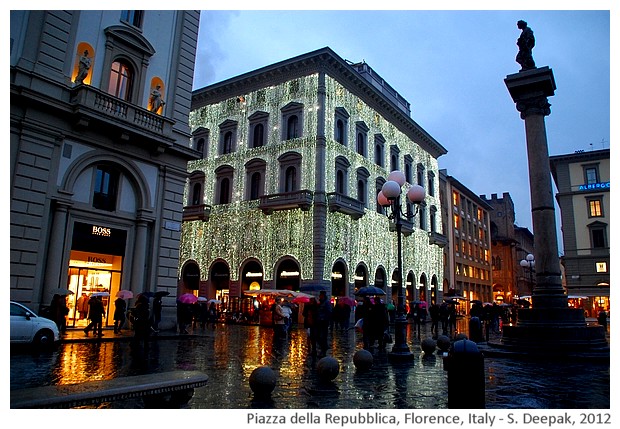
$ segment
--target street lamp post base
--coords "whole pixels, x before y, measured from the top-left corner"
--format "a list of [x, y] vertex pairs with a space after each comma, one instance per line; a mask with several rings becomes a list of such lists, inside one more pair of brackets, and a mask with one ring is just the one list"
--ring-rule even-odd
[[406, 333], [408, 324], [405, 315], [401, 313], [397, 315], [395, 322], [395, 333], [394, 344], [391, 350], [388, 354], [388, 360], [392, 362], [402, 362], [414, 360], [414, 355], [409, 348], [406, 341], [407, 335]]
[[409, 362], [414, 360], [414, 354], [407, 348], [404, 350], [395, 350], [396, 346], [395, 345], [388, 354], [388, 360], [393, 363], [404, 362]]

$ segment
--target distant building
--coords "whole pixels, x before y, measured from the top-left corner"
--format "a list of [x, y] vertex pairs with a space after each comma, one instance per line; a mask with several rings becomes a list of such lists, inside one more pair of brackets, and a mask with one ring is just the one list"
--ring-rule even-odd
[[504, 192], [502, 197], [498, 198], [497, 194], [492, 194], [490, 199], [483, 195], [479, 197], [493, 208], [490, 220], [490, 225], [492, 249], [493, 300], [497, 302], [511, 303], [519, 296], [527, 291], [531, 293], [531, 286], [535, 279], [535, 271], [531, 273], [533, 281], [529, 281], [529, 273], [520, 265], [520, 261], [525, 258], [528, 253], [533, 253], [533, 237], [527, 228], [515, 226], [515, 210], [513, 201], [509, 193]]
[[108, 324], [113, 323], [113, 301], [118, 290], [126, 289], [135, 293], [158, 290], [169, 291], [172, 309], [176, 294], [183, 193], [187, 172], [187, 162], [199, 156], [191, 147], [188, 121], [200, 11], [124, 11], [12, 10], [10, 17], [10, 145], [11, 299], [27, 304], [35, 310], [50, 303], [53, 294], [64, 288], [74, 293], [68, 296], [70, 326], [83, 326], [85, 321], [77, 318], [76, 301], [84, 293], [110, 293], [104, 299]]
[[515, 234], [516, 246], [515, 250], [516, 254], [516, 262], [520, 265], [517, 269], [516, 288], [513, 292], [515, 297], [532, 296], [533, 287], [536, 283], [536, 272], [535, 259], [525, 267], [521, 265], [521, 261], [527, 261], [527, 255], [534, 255], [534, 238], [533, 234], [528, 228], [515, 226]]
[[[181, 284], [188, 290], [199, 290], [201, 295], [221, 299], [230, 311], [249, 311], [248, 292], [260, 289], [325, 290], [334, 297], [351, 296], [362, 286], [373, 285], [386, 291], [386, 300], [396, 300], [398, 289], [392, 286], [398, 277], [396, 235], [376, 197], [391, 170], [401, 169], [409, 184], [421, 184], [427, 191], [416, 218], [404, 225], [403, 250], [407, 300], [436, 300], [441, 298], [442, 252], [435, 240], [441, 228], [437, 158], [447, 152], [442, 146], [409, 117], [408, 103], [365, 63], [350, 65], [327, 47], [250, 72], [194, 91], [191, 118], [194, 146], [204, 157], [188, 164], [189, 179], [186, 189], [181, 256]], [[403, 202], [402, 209], [411, 211], [412, 207]]]
[[[444, 247], [444, 296], [463, 296], [469, 300], [479, 300], [483, 302], [489, 302], [493, 300], [493, 283], [491, 265], [492, 252], [490, 218], [493, 208], [463, 184], [454, 177], [447, 174], [447, 170], [443, 169], [440, 172], [440, 192], [442, 196], [442, 213], [444, 234], [447, 238], [448, 245]], [[468, 312], [470, 306], [464, 305], [463, 309]]]
[[564, 255], [561, 259], [565, 272], [565, 283], [569, 297], [573, 296], [573, 303], [582, 306], [587, 312], [589, 316], [593, 316], [601, 310], [609, 310], [610, 284], [610, 214], [611, 210], [610, 189], [610, 149], [591, 151], [584, 151], [563, 155], [551, 156], [550, 160], [552, 176], [558, 190], [556, 196], [561, 212], [562, 234], [564, 250]]

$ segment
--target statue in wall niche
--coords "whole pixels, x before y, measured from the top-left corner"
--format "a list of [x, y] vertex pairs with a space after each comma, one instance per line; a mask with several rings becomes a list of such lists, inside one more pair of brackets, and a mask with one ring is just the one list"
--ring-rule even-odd
[[151, 106], [150, 111], [155, 113], [159, 112], [158, 111], [165, 103], [162, 98], [162, 95], [160, 91], [161, 87], [161, 85], [157, 85], [155, 89], [151, 92]]
[[516, 57], [516, 62], [522, 66], [521, 71], [529, 70], [536, 68], [534, 60], [532, 56], [532, 50], [535, 45], [535, 40], [533, 32], [527, 25], [527, 22], [520, 20], [517, 23], [517, 27], [523, 31], [517, 41], [517, 46], [519, 47], [519, 51]]
[[89, 51], [85, 50], [83, 54], [79, 60], [79, 68], [78, 73], [75, 79], [75, 84], [82, 84], [84, 80], [87, 76], [89, 72], [91, 65], [91, 60], [88, 55], [89, 55]]

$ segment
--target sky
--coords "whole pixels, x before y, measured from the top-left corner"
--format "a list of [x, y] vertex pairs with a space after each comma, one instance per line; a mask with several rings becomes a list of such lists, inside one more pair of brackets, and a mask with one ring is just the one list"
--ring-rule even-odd
[[[615, 10], [605, 10], [243, 10], [202, 10], [194, 78], [194, 90], [253, 70], [325, 47], [331, 48], [343, 59], [355, 62], [365, 61], [411, 104], [411, 117], [449, 152], [438, 159], [439, 166], [478, 195], [509, 193], [515, 204], [516, 225], [532, 229], [530, 194], [524, 124], [505, 86], [504, 77], [519, 71], [516, 41], [521, 32], [516, 26], [517, 20], [526, 20], [537, 41], [532, 55], [538, 67], [547, 66], [552, 69], [557, 87], [555, 95], [549, 98], [552, 113], [545, 118], [550, 155], [570, 154], [578, 150], [610, 149], [610, 16], [615, 16]], [[561, 235], [558, 231], [558, 244], [561, 252]], [[559, 227], [559, 208], [555, 207]]]

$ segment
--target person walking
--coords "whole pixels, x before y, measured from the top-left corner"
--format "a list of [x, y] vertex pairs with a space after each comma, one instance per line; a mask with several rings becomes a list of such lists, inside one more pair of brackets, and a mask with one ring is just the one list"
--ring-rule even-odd
[[58, 294], [54, 294], [49, 309], [51, 318], [56, 324], [60, 333], [62, 334], [66, 332], [66, 317], [69, 312], [69, 309], [66, 303], [66, 296], [62, 296]]
[[144, 342], [145, 347], [147, 344], [151, 326], [150, 321], [149, 298], [141, 293], [137, 298], [135, 306], [132, 310], [134, 331], [134, 337], [132, 341], [134, 345], [139, 345]]
[[159, 333], [159, 324], [161, 320], [162, 308], [163, 303], [162, 302], [162, 296], [156, 294], [153, 301], [153, 314], [152, 329], [155, 333]]
[[434, 303], [430, 306], [429, 310], [429, 314], [431, 319], [431, 333], [433, 338], [435, 339], [438, 337], [439, 333], [440, 310], [440, 307], [435, 303]]
[[442, 335], [448, 335], [449, 310], [448, 305], [446, 302], [442, 302], [439, 309], [441, 323], [442, 325]]
[[422, 312], [422, 308], [420, 304], [421, 303], [416, 302], [414, 305], [413, 311], [414, 329], [414, 335], [417, 335], [417, 338], [420, 339], [421, 335]]
[[274, 331], [276, 337], [286, 337], [285, 315], [281, 304], [283, 299], [278, 298], [273, 308], [272, 315]]
[[126, 313], [127, 305], [124, 299], [119, 297], [114, 302], [115, 306], [114, 315], [113, 314], [114, 320], [114, 334], [120, 334], [126, 319]]
[[91, 296], [89, 300], [89, 308], [88, 317], [90, 321], [89, 325], [83, 330], [86, 336], [88, 336], [90, 330], [92, 329], [94, 334], [96, 332], [99, 337], [103, 337], [102, 328], [102, 320], [105, 314], [105, 311], [102, 300], [100, 296]]
[[310, 350], [312, 357], [317, 355], [318, 319], [318, 303], [315, 297], [311, 297], [309, 302], [304, 304], [304, 307], [302, 311], [302, 315], [304, 319], [304, 328], [306, 328], [308, 337], [310, 344]]
[[209, 306], [208, 313], [208, 323], [212, 323], [212, 328], [215, 328], [218, 318], [218, 311], [215, 302], [211, 302]]
[[317, 322], [318, 326], [318, 336], [317, 340], [319, 351], [319, 357], [325, 357], [328, 349], [328, 333], [333, 311], [332, 305], [326, 294], [326, 291], [322, 290], [319, 294], [319, 301]]
[[87, 318], [88, 310], [88, 301], [89, 301], [88, 297], [86, 293], [82, 292], [82, 294], [78, 299], [76, 305], [76, 310], [78, 311], [79, 315], [79, 320], [83, 320]]

